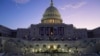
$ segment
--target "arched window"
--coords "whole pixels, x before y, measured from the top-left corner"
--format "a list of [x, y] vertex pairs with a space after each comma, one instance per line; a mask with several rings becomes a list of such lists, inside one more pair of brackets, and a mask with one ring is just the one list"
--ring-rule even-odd
[[57, 48], [61, 48], [61, 45], [57, 45]]
[[63, 45], [66, 47], [67, 47], [67, 44]]
[[31, 45], [30, 45], [29, 44], [30, 48], [34, 47]]
[[36, 43], [36, 47], [39, 47], [38, 43], [37, 45]]
[[43, 48], [46, 48], [46, 45], [43, 45]]

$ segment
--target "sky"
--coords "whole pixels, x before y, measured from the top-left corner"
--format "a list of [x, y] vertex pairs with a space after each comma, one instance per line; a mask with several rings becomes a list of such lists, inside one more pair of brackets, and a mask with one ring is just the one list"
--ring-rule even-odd
[[[26, 28], [30, 27], [31, 24], [36, 24], [41, 23], [41, 20], [45, 11], [50, 5], [50, 0], [0, 0], [0, 25], [2, 25], [12, 29], [22, 28]], [[68, 24], [73, 24], [74, 26], [74, 27], [78, 28], [82, 28], [93, 29], [99, 27], [100, 27], [100, 0], [54, 0], [54, 5], [59, 11], [61, 15], [63, 22], [63, 23]]]

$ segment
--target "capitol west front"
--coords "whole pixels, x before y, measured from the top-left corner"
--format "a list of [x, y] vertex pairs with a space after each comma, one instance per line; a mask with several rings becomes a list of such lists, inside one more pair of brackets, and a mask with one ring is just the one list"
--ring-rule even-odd
[[90, 56], [88, 55], [93, 56], [98, 56], [100, 55], [99, 51], [100, 53], [100, 27], [93, 30], [82, 29], [78, 29], [76, 28], [71, 24], [67, 24], [63, 23], [63, 21], [60, 14], [58, 10], [54, 5], [53, 1], [51, 0], [50, 6], [46, 9], [41, 20], [41, 23], [37, 24], [30, 24], [32, 25], [28, 28], [19, 28], [15, 30], [10, 29], [1, 25], [0, 26], [0, 38], [1, 42], [0, 40], [1, 49], [0, 49], [4, 54], [4, 56]]

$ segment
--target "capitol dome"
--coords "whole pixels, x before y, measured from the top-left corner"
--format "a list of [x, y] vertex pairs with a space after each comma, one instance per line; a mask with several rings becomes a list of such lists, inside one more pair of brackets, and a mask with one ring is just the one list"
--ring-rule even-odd
[[53, 1], [51, 0], [51, 4], [50, 7], [47, 8], [45, 12], [41, 21], [43, 23], [62, 23], [61, 15], [60, 14], [56, 7], [53, 6]]

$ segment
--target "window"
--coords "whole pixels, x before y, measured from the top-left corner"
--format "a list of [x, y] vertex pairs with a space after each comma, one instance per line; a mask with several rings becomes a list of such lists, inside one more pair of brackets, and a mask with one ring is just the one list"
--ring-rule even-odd
[[53, 35], [54, 33], [54, 31], [53, 27], [50, 27], [50, 35]]
[[45, 27], [45, 33], [48, 37], [49, 33], [49, 27]]
[[36, 47], [39, 47], [38, 43], [37, 45], [36, 43]]
[[67, 44], [63, 45], [66, 47], [67, 47]]
[[44, 34], [41, 34], [41, 36], [44, 36]]
[[61, 48], [61, 46], [59, 45], [57, 45], [57, 48]]
[[30, 45], [29, 44], [30, 48], [34, 48], [32, 47], [34, 46]]
[[1, 36], [2, 36], [1, 32], [0, 35]]
[[39, 34], [42, 36], [44, 36], [45, 31], [44, 27], [40, 27], [39, 30]]
[[46, 48], [46, 45], [43, 45], [43, 48]]
[[50, 23], [54, 23], [56, 21], [54, 19], [50, 19], [49, 22]]
[[65, 35], [64, 34], [64, 27], [58, 27], [58, 34], [61, 36]]

